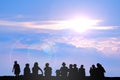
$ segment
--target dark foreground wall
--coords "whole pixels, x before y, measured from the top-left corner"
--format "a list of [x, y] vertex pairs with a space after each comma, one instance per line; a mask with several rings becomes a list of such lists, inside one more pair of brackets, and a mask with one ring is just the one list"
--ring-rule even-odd
[[[18, 77], [10, 76], [2, 76], [1, 75], [0, 80], [46, 80], [45, 77], [39, 76], [35, 78], [36, 77], [32, 77], [26, 78], [23, 76]], [[105, 80], [120, 80], [120, 77], [106, 77]], [[51, 80], [61, 80], [57, 78], [58, 77], [52, 76]], [[86, 79], [84, 80], [90, 80], [90, 77], [86, 77]]]

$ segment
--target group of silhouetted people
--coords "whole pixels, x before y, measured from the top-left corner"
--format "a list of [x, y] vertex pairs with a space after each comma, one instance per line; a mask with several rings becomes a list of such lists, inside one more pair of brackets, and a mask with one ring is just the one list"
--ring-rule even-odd
[[[105, 72], [106, 72], [105, 69], [103, 67], [100, 63], [97, 63], [97, 65], [95, 66], [95, 65], [93, 65], [90, 67], [89, 73], [90, 73], [90, 76], [92, 80], [104, 80], [104, 78], [105, 76], [104, 75]], [[96, 66], [97, 66], [97, 67]]]
[[62, 80], [84, 80], [85, 78], [85, 70], [84, 65], [81, 65], [79, 69], [76, 64], [70, 64], [69, 67], [69, 69], [63, 61], [62, 66], [59, 70], [56, 70], [56, 76], [60, 78], [59, 80], [62, 78]]
[[[24, 74], [25, 77], [30, 77], [31, 75], [36, 77], [36, 76], [40, 75], [38, 73], [39, 69], [41, 72], [42, 77], [43, 76], [43, 72], [41, 68], [38, 66], [38, 62], [35, 62], [33, 67], [32, 68], [32, 74], [28, 63], [26, 65], [25, 63]], [[53, 68], [49, 67], [49, 63], [46, 63], [45, 66], [44, 70], [44, 74], [46, 78], [50, 79], [50, 78], [52, 75], [52, 69]], [[12, 72], [14, 72], [15, 76], [19, 76], [21, 69], [20, 71], [20, 66], [17, 62], [16, 60], [14, 63]]]
[[[65, 62], [63, 62], [61, 68], [57, 70], [56, 71], [56, 78], [59, 80], [85, 80], [85, 76], [86, 77], [84, 65], [82, 65], [78, 68], [76, 64], [71, 64], [70, 63], [69, 68], [66, 66]], [[93, 80], [104, 80], [104, 76], [105, 70], [100, 63], [97, 63], [96, 67], [95, 65], [93, 65], [91, 66], [89, 71], [90, 75], [90, 79]], [[35, 62], [33, 67], [32, 68], [32, 73], [31, 71], [28, 63], [26, 64], [25, 65], [24, 72], [24, 76], [28, 77], [32, 75], [33, 76], [37, 76], [39, 75], [38, 72], [40, 70], [43, 77], [43, 72], [41, 68], [39, 67], [37, 62]], [[49, 65], [49, 63], [47, 63], [45, 64], [44, 73], [46, 80], [51, 80], [52, 73], [52, 69]], [[13, 66], [13, 70], [12, 71], [14, 72], [15, 76], [19, 76], [20, 72], [20, 67], [18, 63], [16, 62], [18, 61], [15, 61]]]

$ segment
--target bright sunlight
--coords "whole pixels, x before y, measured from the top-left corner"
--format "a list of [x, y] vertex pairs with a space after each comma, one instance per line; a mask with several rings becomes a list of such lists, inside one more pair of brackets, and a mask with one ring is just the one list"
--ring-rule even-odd
[[94, 29], [95, 27], [95, 25], [99, 24], [97, 23], [101, 21], [97, 20], [93, 20], [88, 18], [74, 18], [76, 19], [66, 20], [61, 22], [60, 24], [65, 27], [69, 29], [75, 30], [76, 31], [80, 33], [84, 32], [90, 29]]

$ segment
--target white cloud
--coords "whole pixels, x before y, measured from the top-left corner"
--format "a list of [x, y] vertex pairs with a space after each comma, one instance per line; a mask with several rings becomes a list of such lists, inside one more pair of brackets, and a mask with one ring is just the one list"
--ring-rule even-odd
[[[0, 20], [0, 25], [2, 25], [16, 27], [20, 26], [21, 28], [26, 27], [24, 28], [35, 29], [47, 29], [56, 30], [67, 29], [70, 27], [66, 26], [65, 26], [61, 24], [59, 24], [65, 20], [61, 21], [63, 20], [59, 21], [60, 20], [52, 21], [54, 20], [46, 21], [26, 21], [22, 22], [14, 21]], [[117, 26], [95, 26], [90, 29], [101, 30], [106, 30], [113, 29]], [[20, 15], [18, 15], [18, 17], [23, 17]]]
[[[86, 38], [78, 36], [71, 36], [73, 35], [58, 37], [57, 38], [53, 36], [54, 37], [44, 39], [44, 41], [48, 42], [48, 44], [44, 44], [42, 44], [42, 46], [38, 44], [35, 44], [31, 46], [30, 45], [22, 44], [16, 44], [19, 45], [15, 48], [27, 48], [40, 50], [43, 49], [43, 46], [44, 45], [44, 47], [47, 47], [47, 45], [53, 42], [57, 42], [70, 44], [76, 47], [77, 48], [94, 48], [106, 55], [109, 55], [120, 54], [120, 38], [106, 38], [108, 37], [104, 38]], [[48, 29], [55, 30], [66, 29], [63, 27], [59, 27], [59, 25], [57, 23], [61, 22], [59, 21], [42, 21], [22, 22], [8, 21], [0, 20], [0, 25], [4, 25], [14, 27], [21, 26], [21, 28], [24, 27], [28, 29], [28, 28], [32, 29], [30, 28], [34, 29], [38, 28], [39, 29]], [[114, 26], [106, 26], [99, 28], [100, 27], [96, 27], [93, 29], [103, 30], [114, 29]]]
[[95, 38], [92, 39], [82, 38], [78, 36], [74, 37], [71, 37], [67, 38], [63, 37], [62, 39], [57, 39], [54, 41], [59, 42], [70, 44], [71, 44], [77, 48], [94, 48], [101, 52], [105, 55], [116, 55], [116, 56], [120, 54], [120, 38], [99, 38], [93, 39]]
[[120, 54], [120, 38], [88, 38], [90, 39], [81, 37], [77, 36], [72, 37], [74, 36], [64, 37], [65, 36], [57, 38], [56, 37], [52, 37], [44, 39], [43, 38], [44, 43], [40, 44], [36, 43], [38, 44], [34, 44], [30, 45], [32, 44], [27, 44], [17, 43], [15, 47], [16, 48], [24, 48], [31, 49], [42, 50], [49, 47], [49, 46], [54, 48], [55, 44], [58, 43], [63, 43], [72, 45], [76, 47], [77, 48], [93, 48], [99, 51], [105, 55], [108, 56], [114, 56], [112, 55], [117, 56]]

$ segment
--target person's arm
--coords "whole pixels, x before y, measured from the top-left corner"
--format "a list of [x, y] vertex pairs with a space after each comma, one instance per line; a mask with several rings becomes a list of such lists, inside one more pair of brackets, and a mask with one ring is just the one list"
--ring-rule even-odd
[[104, 68], [105, 67], [102, 67], [103, 69], [104, 74], [106, 72]]
[[41, 72], [43, 76], [43, 72], [41, 68], [38, 69], [41, 71]]
[[19, 68], [19, 72], [21, 72], [21, 69], [19, 64], [18, 63]]
[[14, 64], [12, 71], [13, 72], [14, 72], [14, 68], [15, 66]]

